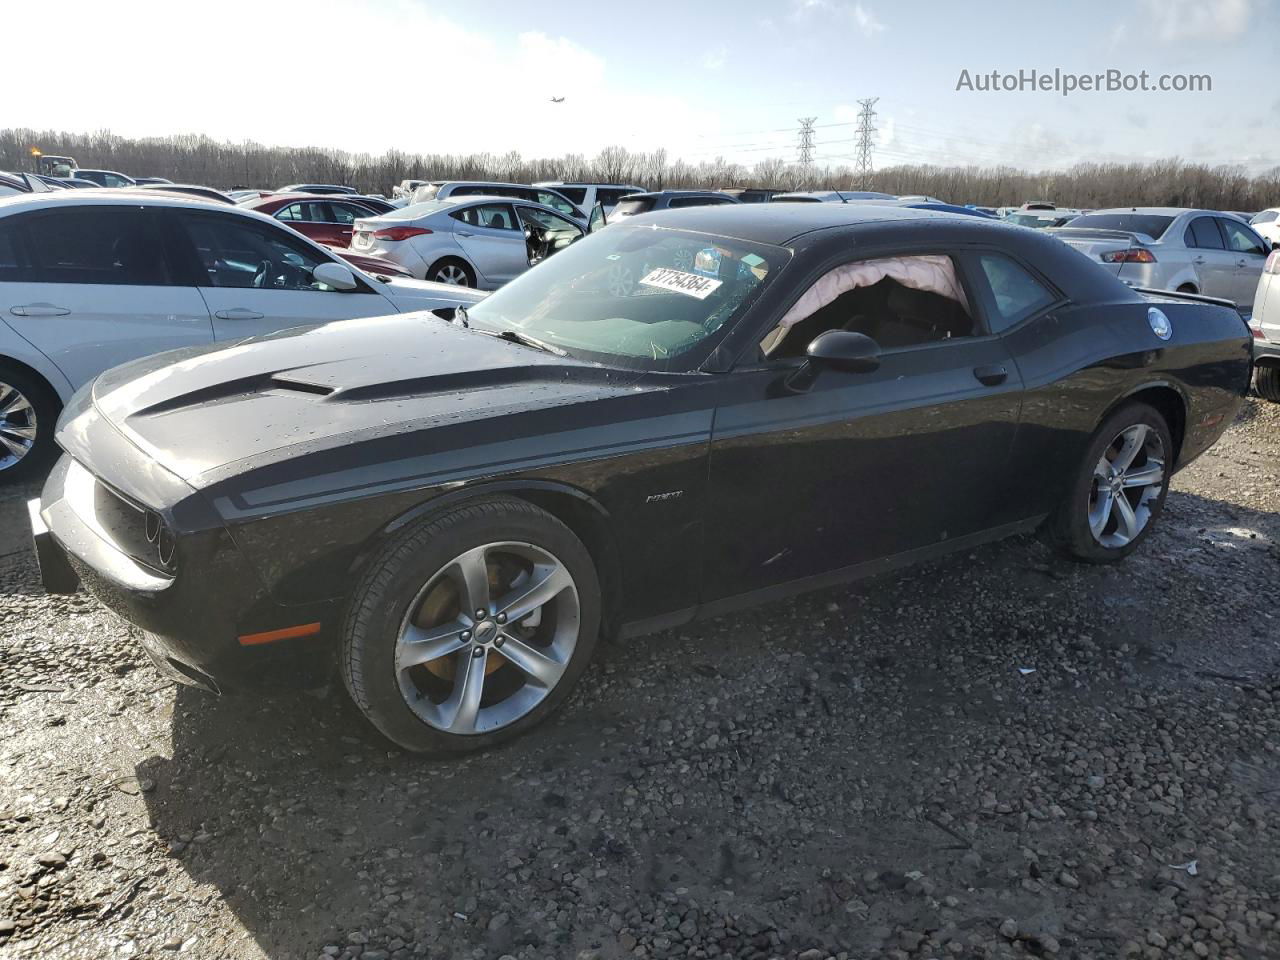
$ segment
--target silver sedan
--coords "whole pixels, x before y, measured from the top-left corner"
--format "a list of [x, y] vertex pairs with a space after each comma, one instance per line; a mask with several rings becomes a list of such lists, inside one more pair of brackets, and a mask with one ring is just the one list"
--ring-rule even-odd
[[507, 197], [466, 196], [418, 203], [375, 217], [354, 221], [351, 250], [386, 258], [405, 268], [417, 278], [482, 289], [496, 289], [536, 263], [584, 236], [582, 228], [550, 207]]
[[1090, 212], [1050, 232], [1131, 285], [1219, 297], [1234, 301], [1242, 314], [1251, 312], [1258, 282], [1271, 245], [1237, 217], [1217, 211], [1179, 208], [1123, 208]]

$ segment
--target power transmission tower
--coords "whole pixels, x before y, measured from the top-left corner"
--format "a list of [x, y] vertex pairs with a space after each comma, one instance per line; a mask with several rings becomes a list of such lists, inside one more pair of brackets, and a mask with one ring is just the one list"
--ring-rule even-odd
[[873, 170], [872, 154], [874, 147], [874, 137], [876, 130], [874, 123], [876, 115], [874, 107], [879, 97], [858, 100], [860, 109], [856, 131], [857, 141], [857, 172], [860, 188], [867, 189]]
[[813, 127], [816, 117], [798, 118], [800, 124], [798, 150], [798, 163], [807, 182], [813, 163], [814, 135]]

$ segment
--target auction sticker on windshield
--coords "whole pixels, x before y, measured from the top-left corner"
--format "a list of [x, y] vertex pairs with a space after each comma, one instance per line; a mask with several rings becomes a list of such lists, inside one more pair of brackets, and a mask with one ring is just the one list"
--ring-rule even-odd
[[704, 299], [721, 286], [723, 281], [669, 268], [655, 268], [639, 280], [641, 284], [683, 294], [700, 300]]

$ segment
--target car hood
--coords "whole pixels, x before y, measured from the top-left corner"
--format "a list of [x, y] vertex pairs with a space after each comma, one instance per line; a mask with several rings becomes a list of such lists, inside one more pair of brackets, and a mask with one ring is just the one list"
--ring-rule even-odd
[[433, 309], [441, 305], [471, 304], [483, 299], [489, 294], [471, 288], [448, 284], [397, 277], [388, 277], [387, 281], [379, 281], [385, 289], [386, 295], [399, 305], [406, 304], [402, 309]]
[[92, 401], [96, 411], [159, 464], [198, 489], [257, 467], [334, 449], [376, 439], [506, 417], [617, 392], [625, 393], [638, 374], [562, 357], [456, 326], [430, 313], [420, 312], [298, 328], [221, 347], [194, 347], [158, 355], [112, 369], [93, 382]]

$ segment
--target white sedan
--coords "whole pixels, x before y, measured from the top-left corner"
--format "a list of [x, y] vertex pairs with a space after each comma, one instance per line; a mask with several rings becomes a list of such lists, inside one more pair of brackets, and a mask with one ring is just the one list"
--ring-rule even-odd
[[240, 208], [193, 199], [155, 195], [140, 197], [138, 191], [97, 190], [26, 194], [0, 199], [0, 478], [9, 479], [34, 469], [53, 448], [52, 433], [59, 410], [77, 388], [107, 368], [164, 350], [249, 337], [304, 324], [450, 307], [482, 298], [477, 292], [408, 279], [380, 280], [359, 271], [329, 251], [269, 217]]

